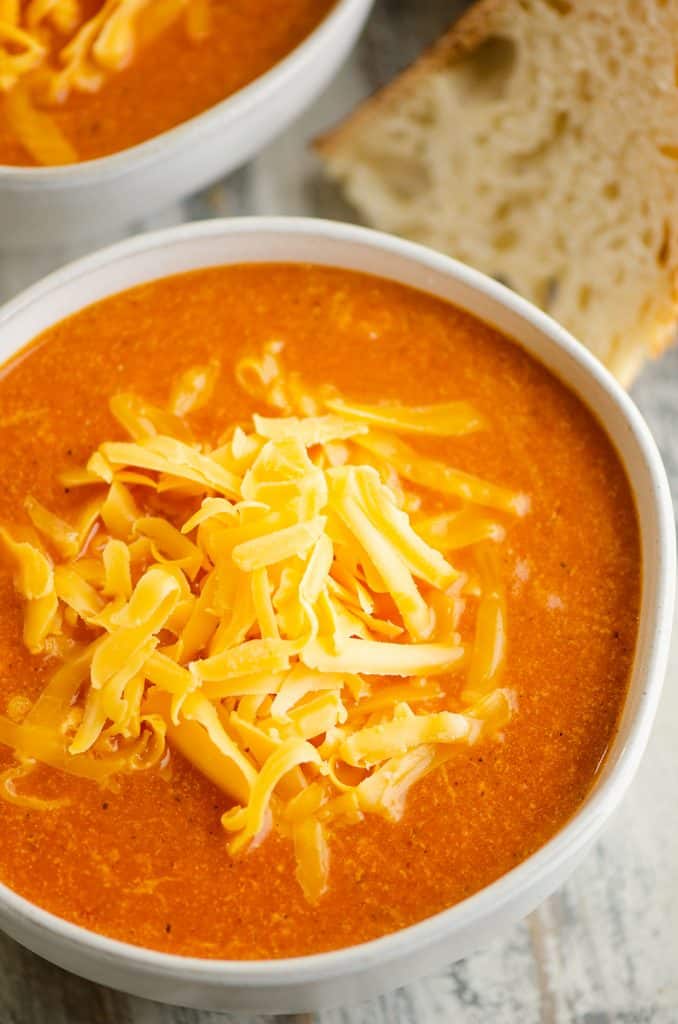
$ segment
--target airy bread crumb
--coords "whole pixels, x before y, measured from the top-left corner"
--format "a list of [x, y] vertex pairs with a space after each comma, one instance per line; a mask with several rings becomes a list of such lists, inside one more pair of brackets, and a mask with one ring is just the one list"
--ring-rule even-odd
[[678, 318], [678, 84], [677, 73], [678, 5], [671, 0], [628, 0], [479, 0], [429, 52], [316, 145], [328, 174], [337, 181], [368, 223], [444, 251], [500, 279], [550, 313], [605, 362], [621, 381], [628, 385], [648, 353], [658, 353], [672, 340]]

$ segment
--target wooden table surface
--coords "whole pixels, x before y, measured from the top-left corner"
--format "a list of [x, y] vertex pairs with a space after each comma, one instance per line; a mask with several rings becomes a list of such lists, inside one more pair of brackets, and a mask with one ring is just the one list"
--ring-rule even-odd
[[[368, 1004], [286, 1019], [303, 1024], [600, 1024], [676, 1024], [678, 1020], [678, 695], [678, 637], [659, 714], [643, 765], [627, 798], [605, 835], [567, 884], [526, 920], [496, 938], [488, 948], [427, 979], [402, 988]], [[353, 216], [321, 177], [306, 142], [406, 63], [447, 24], [463, 4], [449, 0], [378, 0], [367, 30], [349, 63], [307, 114], [249, 165], [202, 194], [117, 236], [197, 218], [257, 213], [304, 214], [349, 219]], [[0, 1024], [217, 1024], [261, 1024], [270, 1018], [206, 1013], [170, 1007], [127, 996], [68, 975], [0, 936]], [[675, 498], [678, 491], [678, 349], [645, 370], [632, 392], [661, 446]], [[95, 237], [78, 250], [51, 250], [10, 255], [0, 251], [0, 300], [9, 297], [56, 266], [114, 238]]]

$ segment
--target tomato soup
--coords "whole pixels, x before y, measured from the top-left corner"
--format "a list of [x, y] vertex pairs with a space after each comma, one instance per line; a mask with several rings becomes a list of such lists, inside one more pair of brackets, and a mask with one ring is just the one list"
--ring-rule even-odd
[[[297, 46], [328, 13], [335, 0], [162, 0], [137, 4], [124, 0], [117, 5], [83, 0], [74, 19], [70, 14], [73, 4], [57, 0], [56, 11], [36, 22], [30, 11], [36, 4], [20, 2], [18, 19], [0, 31], [0, 165], [62, 164], [102, 157], [141, 143], [207, 110], [266, 72]], [[3, 76], [3, 45], [10, 68]], [[110, 8], [109, 33], [102, 17]]]
[[[638, 621], [641, 573], [638, 522], [628, 479], [603, 429], [576, 396], [511, 340], [450, 304], [395, 283], [343, 270], [301, 265], [245, 265], [208, 269], [153, 282], [106, 299], [55, 325], [3, 367], [0, 378], [0, 520], [5, 541], [0, 567], [0, 766], [2, 772], [0, 880], [37, 905], [98, 933], [157, 950], [200, 957], [249, 959], [309, 954], [359, 943], [403, 928], [462, 900], [519, 864], [561, 829], [584, 801], [615, 732], [631, 671]], [[94, 721], [114, 670], [100, 665], [110, 636], [128, 637], [162, 607], [175, 586], [173, 610], [156, 621], [135, 673]], [[79, 661], [58, 730], [49, 735], [32, 715], [57, 667]], [[208, 737], [241, 767], [227, 785], [197, 747]], [[53, 579], [57, 595], [49, 627], [37, 624]], [[291, 493], [304, 502], [303, 523], [283, 517]], [[279, 466], [307, 466], [301, 492]], [[96, 774], [129, 748], [127, 771]], [[219, 591], [231, 587], [233, 562], [239, 574], [218, 623]], [[278, 551], [251, 529], [265, 520]], [[118, 672], [142, 650], [138, 643], [115, 665]], [[378, 787], [380, 764], [391, 776]], [[143, 611], [142, 582], [152, 596]]]

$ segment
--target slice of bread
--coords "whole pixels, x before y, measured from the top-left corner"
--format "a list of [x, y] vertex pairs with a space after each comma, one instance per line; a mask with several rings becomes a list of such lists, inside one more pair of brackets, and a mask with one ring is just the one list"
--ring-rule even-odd
[[648, 353], [659, 353], [674, 336], [678, 314], [678, 0], [479, 0], [428, 53], [315, 145], [329, 175], [343, 184], [346, 195], [368, 223], [440, 249], [503, 281], [546, 310], [598, 355], [624, 383], [628, 384]]

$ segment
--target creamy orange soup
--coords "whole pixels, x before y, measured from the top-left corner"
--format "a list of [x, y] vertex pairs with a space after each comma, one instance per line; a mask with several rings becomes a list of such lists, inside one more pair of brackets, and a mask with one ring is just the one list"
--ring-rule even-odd
[[[400, 820], [360, 811], [349, 824], [325, 826], [329, 865], [324, 889], [311, 901], [299, 885], [293, 845], [287, 833], [270, 827], [255, 844], [233, 855], [221, 817], [235, 802], [184, 758], [170, 740], [161, 764], [101, 784], [42, 765], [14, 782], [13, 793], [56, 802], [42, 809], [1, 800], [0, 878], [12, 889], [59, 916], [117, 939], [179, 954], [247, 959], [301, 955], [359, 943], [407, 926], [462, 900], [517, 865], [561, 829], [585, 799], [614, 734], [627, 687], [637, 633], [641, 557], [636, 514], [625, 471], [599, 423], [573, 394], [514, 343], [458, 308], [394, 283], [346, 271], [299, 265], [261, 265], [209, 269], [144, 285], [91, 306], [47, 331], [5, 366], [0, 377], [0, 522], [11, 532], [27, 521], [22, 506], [29, 495], [66, 521], [82, 508], [83, 488], [60, 483], [59, 473], [76, 474], [103, 441], [122, 441], [125, 435], [108, 408], [112, 394], [134, 393], [164, 409], [174, 383], [193, 366], [211, 366], [216, 376], [211, 402], [185, 416], [195, 436], [215, 443], [235, 423], [248, 424], [253, 413], [281, 415], [238, 385], [233, 368], [271, 348], [306, 391], [321, 394], [327, 384], [367, 408], [470, 403], [484, 426], [455, 437], [408, 436], [419, 457], [438, 460], [528, 499], [518, 515], [496, 507], [482, 512], [502, 528], [492, 539], [505, 609], [505, 653], [499, 686], [511, 695], [511, 711], [491, 733], [443, 748], [445, 756], [409, 790]], [[54, 672], [55, 654], [29, 654], [21, 640], [25, 606], [15, 590], [13, 561], [4, 555], [0, 572], [0, 713], [18, 723]], [[462, 544], [446, 554], [468, 591], [455, 624], [460, 645], [473, 646], [479, 608], [471, 551]], [[459, 501], [413, 483], [407, 505], [412, 522], [459, 508]], [[423, 682], [439, 681], [450, 709], [459, 711], [470, 668], [462, 666]], [[12, 771], [17, 751], [0, 744], [0, 768]], [[407, 680], [385, 678], [368, 684], [379, 694]], [[148, 490], [131, 480], [127, 484], [141, 505]], [[220, 709], [227, 726], [230, 702]]]
[[[279, 62], [313, 30], [333, 6], [334, 0], [150, 0], [140, 4], [130, 0], [114, 2], [60, 0], [43, 8], [64, 8], [64, 16], [44, 14], [38, 20], [35, 0], [20, 0], [16, 17], [0, 8], [0, 165], [64, 164], [109, 155], [144, 141], [191, 118], [236, 92]], [[103, 37], [100, 25], [78, 48], [79, 60], [73, 59], [72, 40], [104, 9], [115, 12], [116, 6], [131, 9], [123, 28], [115, 38]]]

